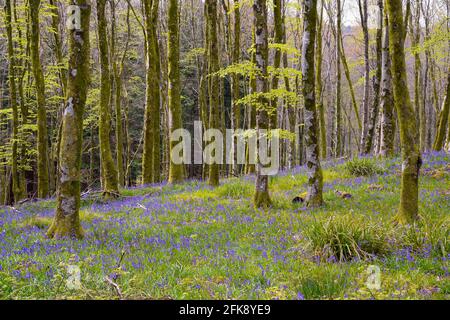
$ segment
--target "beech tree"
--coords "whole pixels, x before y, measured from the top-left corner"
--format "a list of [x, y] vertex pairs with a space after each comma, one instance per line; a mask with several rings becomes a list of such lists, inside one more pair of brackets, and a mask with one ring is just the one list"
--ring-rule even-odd
[[[168, 19], [168, 28], [169, 32], [168, 37], [168, 55], [169, 99], [169, 127], [170, 133], [182, 128], [182, 122], [181, 101], [180, 96], [181, 92], [180, 87], [180, 78], [179, 61], [180, 57], [179, 48], [179, 29], [178, 6], [178, 0], [170, 0], [169, 4]], [[170, 161], [169, 170], [169, 183], [178, 183], [182, 181], [184, 176], [184, 168], [182, 164], [175, 164], [174, 161]], [[170, 140], [170, 153], [179, 141]]]
[[160, 69], [159, 47], [157, 35], [159, 0], [143, 0], [143, 5], [145, 16], [146, 57], [146, 90], [144, 128], [144, 137], [142, 161], [142, 183], [146, 184], [154, 182], [158, 182], [161, 180], [160, 153], [160, 105], [161, 101], [160, 96], [160, 84], [161, 82]]
[[106, 5], [106, 0], [97, 0], [97, 10], [98, 36], [100, 60], [101, 72], [100, 101], [99, 130], [100, 152], [102, 177], [103, 183], [103, 192], [105, 196], [117, 196], [118, 192], [118, 178], [117, 169], [112, 156], [110, 141], [110, 129], [111, 113], [110, 106], [111, 92], [110, 57], [107, 36], [107, 22], [105, 13]]
[[395, 107], [399, 118], [401, 147], [402, 151], [402, 170], [400, 207], [396, 219], [400, 224], [410, 223], [417, 219], [418, 215], [418, 191], [419, 173], [422, 161], [419, 149], [418, 138], [419, 140], [415, 113], [410, 98], [407, 83], [404, 43], [404, 39], [406, 31], [401, 0], [386, 0], [389, 20], [389, 33], [390, 49], [392, 60], [393, 86]]
[[[209, 86], [210, 99], [209, 100], [210, 104], [209, 109], [210, 109], [209, 116], [209, 128], [215, 129], [219, 129], [219, 96], [220, 92], [219, 77], [216, 73], [219, 69], [219, 53], [218, 49], [217, 24], [217, 0], [213, 0], [206, 2], [207, 18], [208, 24], [207, 31], [207, 44], [208, 48], [207, 57], [208, 64]], [[217, 186], [219, 183], [219, 166], [215, 161], [209, 165], [208, 183], [212, 186]]]
[[323, 201], [322, 193], [323, 185], [323, 180], [320, 160], [318, 138], [318, 120], [316, 108], [315, 87], [315, 47], [317, 14], [317, 0], [304, 0], [303, 14], [304, 16], [304, 26], [302, 50], [302, 83], [304, 104], [306, 163], [309, 171], [308, 176], [308, 194], [305, 200], [309, 206], [313, 207], [322, 205]]
[[[83, 132], [83, 116], [90, 79], [90, 34], [89, 29], [91, 6], [89, 0], [76, 0], [72, 2], [79, 10], [79, 24], [71, 24], [68, 36], [69, 43], [67, 97], [63, 115], [63, 119], [59, 160], [59, 186], [57, 200], [57, 206], [54, 219], [52, 224], [47, 232], [47, 236], [51, 238], [60, 238], [64, 237], [83, 238], [83, 232], [81, 227], [79, 215], [80, 199], [80, 178]], [[75, 16], [76, 9], [70, 13]]]
[[47, 125], [45, 101], [45, 86], [40, 57], [39, 42], [40, 37], [39, 16], [40, 0], [39, 0], [29, 2], [29, 9], [31, 21], [31, 39], [30, 37], [31, 46], [32, 64], [34, 79], [36, 88], [37, 112], [38, 137], [37, 141], [38, 179], [38, 195], [41, 199], [47, 197], [49, 193], [48, 159], [47, 132]]
[[[255, 53], [255, 65], [257, 72], [255, 77], [256, 93], [267, 93], [269, 89], [268, 84], [268, 74], [267, 70], [268, 62], [268, 41], [267, 18], [267, 9], [266, 0], [255, 0], [253, 6], [255, 37], [254, 47]], [[269, 194], [268, 187], [269, 177], [263, 173], [264, 166], [261, 162], [261, 160], [258, 156], [258, 162], [256, 168], [256, 177], [254, 201], [255, 207], [260, 208], [268, 208], [271, 204], [271, 200]], [[269, 102], [264, 95], [260, 95], [256, 106], [257, 110], [256, 121], [257, 136], [258, 144], [263, 143], [268, 139], [268, 135], [260, 132], [260, 130], [269, 130], [269, 118], [267, 110], [269, 107]]]

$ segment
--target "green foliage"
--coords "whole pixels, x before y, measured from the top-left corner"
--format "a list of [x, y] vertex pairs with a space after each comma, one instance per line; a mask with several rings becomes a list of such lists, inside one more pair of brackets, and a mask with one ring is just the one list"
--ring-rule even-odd
[[346, 172], [353, 176], [359, 177], [360, 176], [370, 176], [383, 173], [384, 169], [380, 167], [375, 159], [367, 158], [355, 158], [350, 160], [345, 163], [344, 168]]

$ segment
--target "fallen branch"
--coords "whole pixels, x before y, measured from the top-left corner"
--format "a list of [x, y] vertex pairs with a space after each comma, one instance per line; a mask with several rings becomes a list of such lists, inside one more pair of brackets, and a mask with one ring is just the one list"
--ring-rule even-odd
[[120, 288], [117, 283], [116, 283], [107, 276], [105, 276], [105, 280], [113, 287], [117, 294], [120, 300], [124, 299], [123, 298], [122, 292], [121, 292]]

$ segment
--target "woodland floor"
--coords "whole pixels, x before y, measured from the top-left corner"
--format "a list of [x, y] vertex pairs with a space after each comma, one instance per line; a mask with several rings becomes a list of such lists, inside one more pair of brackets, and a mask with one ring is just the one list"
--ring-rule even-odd
[[[443, 153], [425, 154], [420, 183], [420, 223], [410, 228], [394, 226], [392, 220], [399, 202], [400, 180], [400, 162], [398, 158], [380, 162], [384, 172], [370, 177], [353, 177], [346, 170], [343, 162], [328, 162], [324, 164], [324, 197], [326, 204], [322, 209], [307, 209], [301, 204], [291, 204], [293, 197], [305, 191], [305, 167], [299, 167], [270, 179], [270, 186], [273, 208], [267, 211], [255, 210], [252, 205], [253, 176], [222, 180], [220, 187], [213, 189], [202, 182], [192, 181], [176, 186], [162, 184], [123, 190], [121, 199], [107, 202], [83, 198], [81, 214], [85, 237], [82, 241], [45, 239], [45, 232], [51, 222], [55, 204], [54, 200], [27, 203], [16, 208], [4, 207], [0, 209], [0, 299], [117, 299], [119, 295], [112, 285], [105, 280], [106, 276], [120, 288], [121, 296], [126, 299], [414, 299], [450, 299], [449, 265], [450, 239], [450, 155]], [[381, 269], [381, 288], [369, 290], [366, 285], [368, 265], [378, 265]], [[68, 265], [77, 265], [81, 271], [81, 289], [68, 289], [66, 285]], [[351, 193], [352, 197], [344, 200], [335, 190]]]

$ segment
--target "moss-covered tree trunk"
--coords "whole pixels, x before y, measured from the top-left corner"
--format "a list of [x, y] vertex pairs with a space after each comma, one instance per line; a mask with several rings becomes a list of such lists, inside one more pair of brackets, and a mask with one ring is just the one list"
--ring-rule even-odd
[[424, 149], [426, 136], [426, 130], [425, 107], [422, 100], [422, 64], [420, 56], [420, 52], [417, 50], [420, 45], [421, 32], [421, 28], [420, 23], [421, 17], [420, 4], [415, 2], [414, 22], [413, 19], [413, 15], [411, 15], [410, 27], [411, 45], [414, 51], [414, 104], [418, 126], [419, 131], [420, 145], [420, 149], [421, 153]]
[[[274, 38], [273, 40], [275, 44], [283, 44], [283, 36], [282, 13], [282, 0], [273, 0], [273, 9], [274, 19], [273, 21], [274, 25]], [[276, 97], [271, 100], [271, 107], [269, 111], [269, 126], [272, 130], [277, 128], [277, 120], [278, 98]], [[275, 50], [273, 64], [274, 69], [280, 68], [281, 64], [281, 58], [282, 54], [281, 49], [277, 48]], [[279, 77], [276, 71], [272, 79], [271, 89], [274, 90], [278, 89], [279, 81]]]
[[68, 33], [69, 53], [69, 70], [67, 88], [67, 95], [63, 118], [60, 153], [59, 158], [59, 177], [60, 181], [57, 198], [57, 206], [53, 222], [47, 233], [49, 237], [54, 238], [71, 237], [80, 239], [83, 235], [79, 217], [80, 195], [80, 179], [83, 132], [83, 116], [90, 76], [90, 54], [89, 25], [91, 9], [89, 0], [77, 0], [71, 2], [80, 8], [80, 22], [79, 29], [74, 28]]
[[448, 77], [447, 82], [446, 93], [441, 110], [440, 111], [438, 121], [438, 125], [435, 140], [432, 148], [436, 151], [441, 151], [444, 146], [446, 134], [447, 127], [449, 123], [450, 103], [450, 68], [448, 71]]
[[123, 155], [124, 145], [122, 119], [122, 79], [124, 64], [124, 59], [126, 56], [128, 48], [130, 35], [130, 24], [129, 19], [130, 9], [128, 5], [126, 21], [127, 21], [127, 38], [124, 51], [121, 59], [119, 59], [116, 50], [116, 30], [117, 26], [116, 21], [116, 2], [111, 1], [111, 36], [111, 51], [114, 85], [114, 94], [115, 120], [116, 156], [117, 178], [119, 187], [124, 186], [124, 153]]
[[[266, 0], [255, 0], [253, 6], [254, 19], [255, 37], [255, 65], [257, 72], [255, 77], [256, 83], [256, 92], [264, 94], [268, 92], [268, 74], [267, 70], [268, 62], [268, 41], [267, 18], [267, 11]], [[254, 203], [255, 207], [260, 208], [268, 208], [271, 204], [268, 187], [269, 177], [263, 173], [264, 166], [259, 156], [257, 158]], [[258, 144], [267, 142], [262, 141], [268, 139], [267, 134], [261, 134], [260, 130], [269, 130], [269, 119], [267, 110], [270, 102], [266, 97], [262, 96], [258, 99], [257, 113], [256, 118], [257, 138]], [[278, 152], [278, 150], [272, 150], [272, 152]]]
[[396, 123], [395, 118], [395, 111], [392, 88], [391, 60], [389, 46], [389, 25], [387, 13], [385, 9], [384, 18], [384, 26], [385, 26], [383, 42], [382, 61], [381, 63], [382, 67], [381, 94], [381, 100], [380, 104], [381, 112], [380, 127], [381, 125], [380, 142], [380, 154], [384, 157], [391, 157], [394, 153], [394, 140]]
[[308, 170], [308, 193], [306, 199], [307, 205], [314, 207], [321, 206], [323, 202], [322, 190], [323, 188], [323, 177], [320, 162], [318, 136], [318, 118], [316, 109], [315, 86], [315, 46], [316, 34], [317, 12], [317, 0], [304, 0], [303, 14], [304, 16], [304, 25], [302, 51], [302, 87], [304, 102], [305, 143], [306, 153], [306, 163]]
[[383, 15], [383, 0], [378, 0], [378, 17], [376, 35], [376, 72], [372, 79], [373, 87], [373, 97], [369, 112], [369, 117], [367, 123], [367, 134], [362, 147], [362, 154], [366, 155], [370, 153], [374, 144], [376, 123], [377, 123], [377, 117], [379, 113], [380, 95], [380, 88], [382, 72], [382, 37]]
[[336, 84], [335, 91], [336, 89], [335, 99], [334, 126], [333, 134], [334, 138], [333, 142], [333, 150], [335, 157], [340, 157], [342, 154], [342, 141], [341, 137], [342, 133], [342, 108], [341, 101], [342, 103], [341, 90], [342, 92], [341, 81], [342, 76], [341, 69], [341, 57], [340, 55], [342, 42], [341, 41], [342, 33], [341, 29], [342, 25], [341, 2], [342, 1], [338, 0], [336, 2], [337, 9], [335, 42], [336, 44]]
[[99, 53], [101, 76], [99, 118], [99, 140], [101, 160], [103, 180], [103, 192], [105, 196], [117, 196], [118, 192], [118, 178], [117, 169], [112, 156], [110, 141], [111, 113], [110, 107], [111, 91], [110, 56], [107, 37], [107, 22], [105, 12], [106, 0], [97, 0], [97, 15], [98, 31]]
[[321, 5], [320, 16], [319, 20], [317, 24], [317, 37], [316, 44], [317, 42], [316, 65], [317, 69], [316, 74], [316, 90], [317, 108], [319, 120], [320, 140], [320, 154], [322, 159], [327, 159], [327, 136], [325, 116], [325, 108], [323, 100], [322, 66], [323, 64], [323, 43], [322, 39], [323, 21], [323, 16], [324, 4], [322, 0]]
[[[51, 28], [57, 32], [52, 32], [54, 44], [54, 53], [58, 69], [58, 76], [60, 84], [60, 94], [63, 98], [66, 96], [67, 78], [67, 72], [66, 67], [64, 64], [61, 31], [61, 17], [58, 5], [59, 1], [55, 0], [49, 0], [49, 2], [52, 14], [51, 19]], [[51, 152], [50, 161], [51, 165], [50, 172], [51, 172], [50, 179], [50, 189], [53, 190], [57, 188], [59, 180], [57, 176], [59, 160], [58, 162], [62, 124], [62, 114], [64, 106], [62, 103], [61, 107], [58, 111], [57, 124], [58, 126], [56, 140], [51, 147]]]
[[[179, 45], [179, 17], [178, 0], [169, 0], [168, 19], [168, 69], [169, 91], [169, 134], [182, 127], [182, 119], [181, 102], [180, 75], [179, 62], [180, 58]], [[169, 175], [169, 183], [178, 183], [184, 180], [184, 169], [183, 164], [176, 164], [170, 158]], [[180, 141], [170, 140], [170, 150], [171, 156], [173, 149]]]
[[[210, 79], [210, 91], [209, 89], [210, 99], [209, 129], [219, 129], [219, 101], [220, 89], [219, 78], [216, 73], [219, 69], [219, 54], [218, 47], [217, 24], [217, 0], [212, 0], [207, 3], [208, 24], [209, 22], [207, 40], [209, 49], [208, 52], [208, 71]], [[215, 163], [209, 164], [209, 170], [208, 183], [212, 186], [217, 186], [219, 183], [219, 164]]]
[[31, 50], [31, 60], [36, 90], [37, 110], [37, 125], [38, 129], [37, 134], [37, 151], [38, 197], [41, 198], [46, 198], [49, 193], [48, 158], [47, 131], [47, 125], [45, 99], [45, 88], [44, 77], [41, 65], [39, 46], [40, 37], [39, 16], [40, 0], [29, 1], [29, 12], [31, 20], [31, 36], [30, 40]]
[[370, 67], [369, 44], [369, 37], [368, 14], [368, 0], [358, 0], [358, 5], [360, 16], [360, 20], [363, 31], [364, 45], [364, 84], [363, 89], [364, 93], [363, 95], [362, 114], [363, 114], [361, 135], [360, 150], [363, 150], [366, 143], [368, 137], [369, 117], [370, 86]]
[[402, 161], [401, 194], [400, 206], [396, 219], [400, 224], [410, 223], [417, 219], [418, 215], [418, 186], [420, 166], [422, 162], [419, 147], [419, 139], [414, 109], [411, 102], [408, 90], [405, 57], [404, 42], [404, 38], [406, 30], [403, 19], [402, 4], [402, 0], [387, 0], [387, 5], [389, 20], [390, 51], [392, 59], [392, 67], [394, 94], [394, 100], [399, 120], [400, 128], [400, 137], [402, 152]]
[[[253, 131], [256, 127], [256, 108], [250, 104], [247, 107], [248, 127], [246, 128]], [[252, 163], [250, 163], [249, 158], [250, 150], [247, 144], [246, 153], [246, 165], [245, 172], [248, 174], [252, 174], [256, 172], [256, 166]], [[249, 93], [252, 94], [257, 92], [256, 83], [256, 78], [254, 74], [251, 74], [249, 80]], [[255, 24], [252, 27], [252, 45], [254, 49], [255, 47], [256, 36], [255, 35]], [[254, 66], [256, 63], [256, 55], [253, 49], [251, 55], [251, 61]]]
[[142, 183], [145, 184], [161, 181], [160, 146], [161, 148], [160, 133], [160, 85], [161, 81], [160, 76], [160, 70], [159, 49], [157, 36], [158, 16], [159, 0], [144, 0], [143, 4], [145, 16], [145, 26], [147, 46], [146, 55], [146, 101], [144, 121], [144, 138], [142, 162]]
[[20, 177], [18, 167], [18, 129], [19, 121], [18, 114], [17, 91], [15, 69], [15, 64], [14, 43], [12, 29], [12, 21], [11, 0], [5, 0], [4, 11], [5, 9], [5, 26], [7, 38], [8, 66], [8, 80], [9, 84], [10, 104], [12, 111], [12, 127], [11, 146], [12, 150], [11, 159], [11, 170], [12, 190], [15, 203], [20, 200], [25, 196], [20, 184]]
[[[232, 108], [232, 129], [236, 130], [241, 128], [241, 106], [237, 102], [240, 98], [240, 74], [232, 74], [232, 99], [233, 103]], [[232, 62], [237, 65], [240, 60], [240, 49], [241, 28], [240, 5], [239, 0], [234, 0], [234, 25]], [[237, 144], [233, 138], [234, 161], [233, 172], [236, 177], [240, 172], [240, 166], [237, 162]]]

